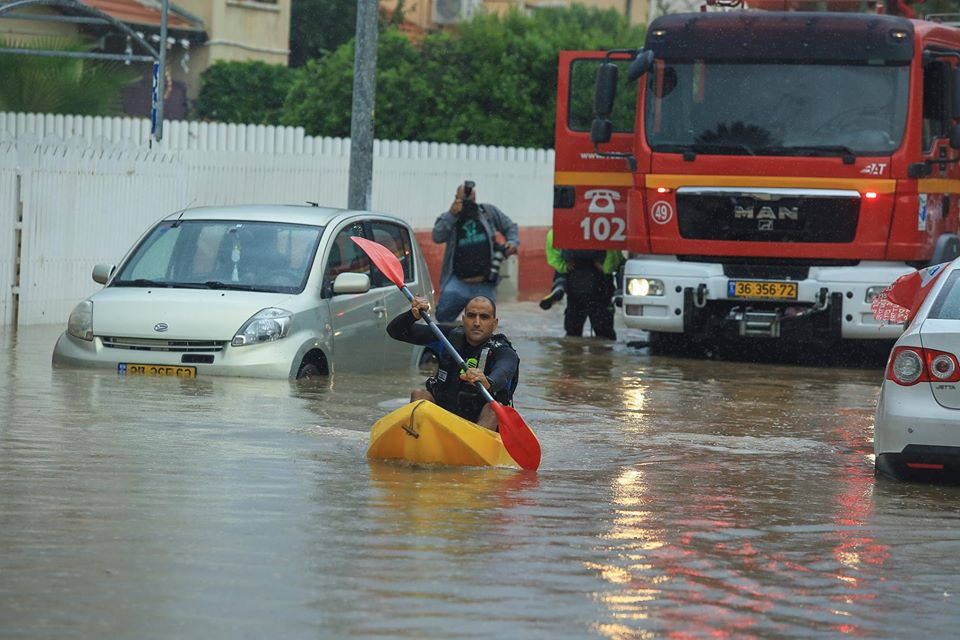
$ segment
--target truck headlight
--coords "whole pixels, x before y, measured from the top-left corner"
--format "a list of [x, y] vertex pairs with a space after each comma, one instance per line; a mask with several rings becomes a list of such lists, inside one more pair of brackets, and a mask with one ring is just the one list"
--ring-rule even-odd
[[641, 277], [632, 277], [627, 280], [626, 290], [629, 295], [636, 296], [664, 296], [664, 285], [661, 280]]
[[92, 321], [93, 303], [89, 300], [85, 300], [77, 305], [73, 310], [69, 316], [67, 330], [68, 334], [77, 338], [87, 341], [93, 341]]
[[288, 334], [292, 316], [291, 312], [283, 309], [270, 307], [263, 309], [250, 318], [237, 332], [231, 340], [231, 345], [237, 347], [279, 340], [283, 338]]

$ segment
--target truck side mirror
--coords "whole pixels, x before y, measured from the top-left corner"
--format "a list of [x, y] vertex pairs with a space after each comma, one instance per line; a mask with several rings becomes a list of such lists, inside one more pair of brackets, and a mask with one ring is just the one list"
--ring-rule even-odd
[[628, 80], [632, 81], [636, 80], [647, 73], [652, 68], [654, 61], [654, 52], [651, 50], [643, 50], [638, 54], [630, 64], [626, 72]]
[[960, 66], [954, 69], [952, 74], [951, 109], [951, 117], [954, 119], [960, 119]]
[[607, 118], [613, 113], [613, 107], [616, 95], [617, 83], [617, 78], [619, 70], [616, 64], [606, 61], [601, 64], [597, 69], [594, 99], [594, 113], [597, 118]]
[[593, 120], [591, 128], [591, 140], [595, 145], [597, 144], [609, 142], [612, 136], [612, 123], [609, 119], [603, 118], [597, 118]]
[[917, 162], [909, 165], [907, 173], [909, 178], [925, 178], [932, 175], [932, 166], [927, 162]]

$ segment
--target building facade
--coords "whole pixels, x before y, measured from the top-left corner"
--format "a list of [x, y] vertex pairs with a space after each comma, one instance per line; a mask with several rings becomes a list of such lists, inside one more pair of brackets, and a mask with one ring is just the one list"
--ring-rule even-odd
[[[505, 13], [513, 9], [525, 12], [531, 12], [543, 7], [568, 7], [575, 2], [571, 0], [405, 0], [403, 10], [407, 20], [421, 29], [430, 30], [449, 28], [478, 11]], [[576, 0], [575, 4], [580, 4], [591, 8], [612, 9], [628, 18], [631, 25], [647, 24], [649, 15], [649, 0]], [[398, 4], [397, 0], [381, 0], [380, 5], [383, 10], [394, 11]]]
[[[286, 66], [289, 55], [291, 0], [178, 0], [169, 4], [167, 31], [165, 114], [169, 119], [185, 119], [188, 114], [188, 102], [199, 94], [200, 74], [218, 60], [239, 61], [255, 60]], [[104, 15], [120, 23], [155, 48], [159, 47], [161, 24], [161, 3], [157, 0], [86, 0], [82, 2], [43, 0], [18, 6], [16, 10], [3, 12], [4, 1], [0, 0], [0, 39], [7, 47], [30, 48], [50, 44], [54, 38], [88, 41], [93, 52], [120, 54], [127, 52], [139, 55], [147, 53], [123, 30], [97, 17]], [[150, 92], [153, 70], [144, 63], [142, 80], [125, 91], [124, 106], [127, 115], [148, 116], [150, 112]]]
[[207, 37], [201, 47], [191, 54], [191, 61], [186, 70], [179, 69], [177, 75], [188, 84], [190, 98], [195, 97], [200, 88], [199, 75], [215, 61], [256, 61], [286, 66], [288, 62], [291, 12], [292, 0], [177, 0], [177, 5], [200, 19]]

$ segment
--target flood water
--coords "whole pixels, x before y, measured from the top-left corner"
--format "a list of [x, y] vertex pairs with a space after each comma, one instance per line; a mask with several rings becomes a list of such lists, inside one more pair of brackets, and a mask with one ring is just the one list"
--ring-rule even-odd
[[952, 636], [960, 619], [960, 488], [903, 484], [873, 478], [871, 427], [881, 368], [807, 367], [653, 356], [626, 344], [637, 333], [623, 330], [617, 345], [562, 337], [561, 307], [543, 313], [533, 302], [501, 305], [501, 326], [520, 351], [522, 366], [517, 408], [542, 441], [544, 460], [537, 474], [501, 469], [415, 468], [366, 460], [369, 427], [423, 381], [420, 373], [336, 377], [317, 384], [210, 377], [188, 380], [119, 377], [111, 372], [52, 368], [49, 356], [61, 327], [31, 327], [0, 333], [0, 632], [3, 638], [433, 638], [880, 637]]

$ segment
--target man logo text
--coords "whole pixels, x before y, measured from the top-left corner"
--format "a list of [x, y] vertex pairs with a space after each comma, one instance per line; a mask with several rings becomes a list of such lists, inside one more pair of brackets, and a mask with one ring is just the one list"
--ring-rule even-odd
[[755, 209], [753, 206], [746, 206], [734, 205], [734, 219], [781, 220], [788, 220], [799, 221], [799, 206], [769, 206], [765, 205]]

